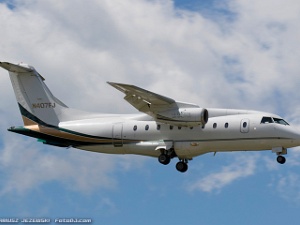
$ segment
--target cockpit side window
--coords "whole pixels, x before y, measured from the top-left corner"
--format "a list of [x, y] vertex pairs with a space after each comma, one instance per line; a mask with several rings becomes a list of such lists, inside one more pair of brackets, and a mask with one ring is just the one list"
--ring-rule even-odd
[[278, 124], [287, 125], [289, 125], [286, 121], [280, 118], [273, 118], [274, 122]]
[[273, 121], [271, 117], [263, 117], [261, 121], [261, 124], [264, 124], [273, 123]]
[[283, 119], [279, 118], [263, 117], [261, 121], [261, 124], [265, 124], [274, 123], [284, 125], [290, 125]]

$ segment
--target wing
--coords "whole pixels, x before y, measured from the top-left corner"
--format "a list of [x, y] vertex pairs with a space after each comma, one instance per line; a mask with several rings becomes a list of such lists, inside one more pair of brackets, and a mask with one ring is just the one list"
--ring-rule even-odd
[[202, 109], [197, 105], [188, 103], [178, 102], [173, 99], [157, 94], [133, 85], [117, 83], [109, 82], [107, 83], [109, 84], [125, 94], [124, 99], [128, 102], [134, 107], [141, 112], [145, 113], [153, 117], [157, 121], [166, 123], [174, 125], [184, 126], [188, 126], [203, 125], [207, 123], [208, 117], [208, 113], [206, 109]]
[[158, 109], [158, 111], [163, 110], [167, 110], [174, 105], [175, 101], [173, 99], [151, 92], [143, 89], [133, 85], [124, 84], [109, 82], [107, 83], [109, 84], [125, 94], [125, 95], [124, 99], [128, 102], [139, 111], [149, 114], [154, 113], [155, 115]]

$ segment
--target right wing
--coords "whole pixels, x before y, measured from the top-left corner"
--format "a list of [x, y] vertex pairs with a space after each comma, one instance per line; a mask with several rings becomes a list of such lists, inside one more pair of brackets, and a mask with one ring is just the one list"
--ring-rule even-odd
[[178, 102], [173, 99], [157, 94], [133, 85], [117, 83], [109, 82], [107, 83], [109, 84], [125, 94], [124, 99], [128, 102], [134, 107], [141, 112], [145, 113], [153, 117], [157, 121], [173, 125], [183, 126], [187, 126], [206, 125], [208, 118], [208, 114], [207, 110], [199, 107], [198, 105], [187, 103]]
[[154, 93], [133, 85], [124, 84], [109, 82], [107, 83], [109, 84], [125, 94], [125, 95], [124, 99], [137, 109], [142, 112], [149, 114], [154, 113], [154, 114], [158, 111], [162, 111], [170, 109], [175, 102], [173, 99]]

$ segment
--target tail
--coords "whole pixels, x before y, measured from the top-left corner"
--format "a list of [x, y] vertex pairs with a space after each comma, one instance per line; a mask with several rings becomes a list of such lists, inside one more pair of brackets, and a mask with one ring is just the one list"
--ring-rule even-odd
[[17, 65], [6, 62], [0, 62], [0, 66], [5, 69], [8, 70], [14, 91], [22, 117], [25, 126], [35, 125], [38, 124], [48, 126], [55, 126], [59, 125], [61, 112], [68, 107], [54, 96], [50, 91], [44, 82], [45, 79], [36, 71], [34, 67], [22, 63]]

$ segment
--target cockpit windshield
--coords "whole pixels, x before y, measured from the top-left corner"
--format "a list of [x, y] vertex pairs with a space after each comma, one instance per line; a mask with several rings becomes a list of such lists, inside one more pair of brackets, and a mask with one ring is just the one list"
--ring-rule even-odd
[[273, 118], [274, 122], [280, 124], [285, 125], [289, 125], [285, 120], [278, 118]]
[[265, 124], [274, 123], [285, 125], [289, 125], [284, 119], [278, 118], [267, 117], [263, 117], [261, 121], [261, 124]]
[[271, 117], [263, 117], [261, 121], [262, 124], [273, 123], [273, 121]]

